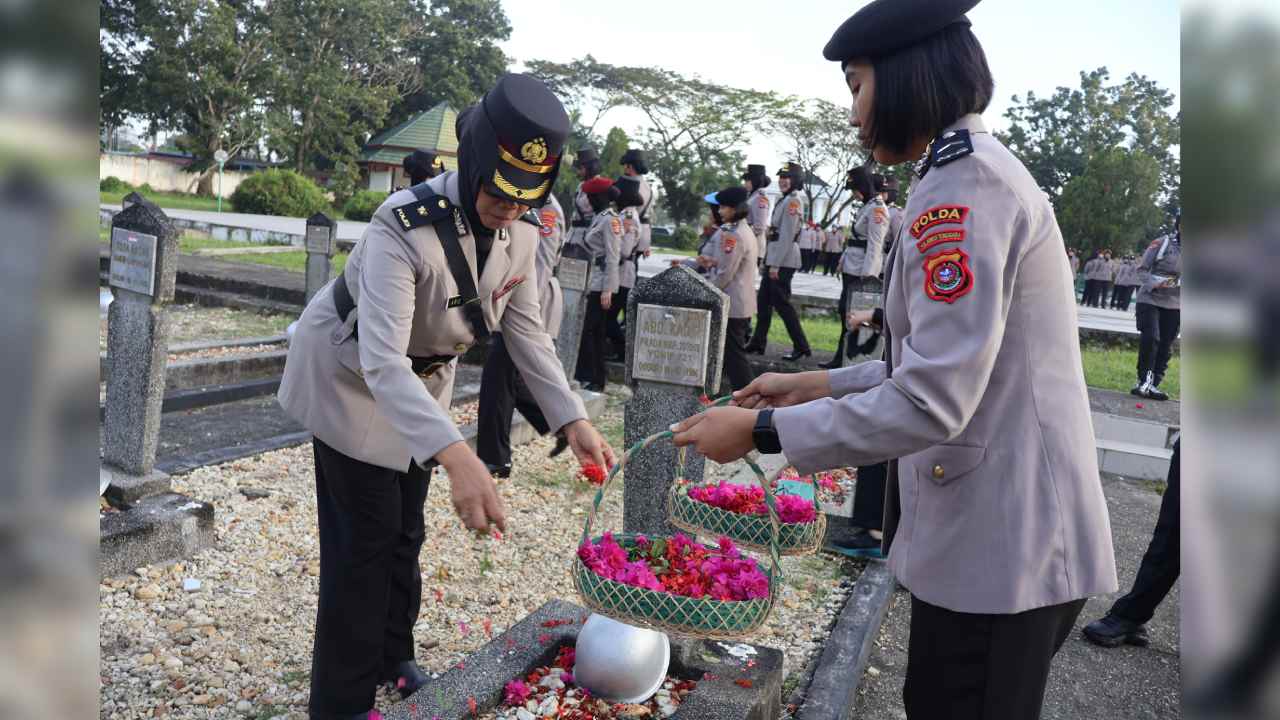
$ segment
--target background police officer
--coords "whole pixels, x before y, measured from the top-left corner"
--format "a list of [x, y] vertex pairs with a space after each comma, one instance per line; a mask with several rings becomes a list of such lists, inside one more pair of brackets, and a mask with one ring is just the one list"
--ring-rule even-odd
[[750, 204], [747, 190], [742, 187], [729, 187], [717, 193], [715, 199], [722, 224], [706, 248], [708, 273], [707, 279], [728, 295], [729, 302], [724, 361], [725, 372], [734, 391], [746, 387], [754, 377], [745, 350], [750, 321], [756, 310], [756, 289], [757, 271], [755, 234], [748, 221]]
[[765, 271], [758, 294], [758, 317], [753, 337], [748, 346], [748, 352], [764, 353], [767, 346], [769, 328], [775, 309], [782, 318], [793, 346], [792, 351], [781, 359], [794, 361], [812, 354], [796, 311], [791, 302], [791, 287], [793, 276], [802, 263], [798, 240], [806, 216], [804, 196], [800, 191], [807, 173], [797, 164], [788, 162], [778, 173], [781, 196], [771, 215], [764, 267]]
[[423, 514], [431, 468], [438, 463], [447, 471], [454, 508], [468, 529], [505, 528], [503, 503], [483, 462], [469, 449], [449, 414], [456, 358], [480, 338], [501, 329], [509, 353], [553, 429], [562, 430], [582, 463], [609, 464], [613, 453], [589, 422], [581, 399], [571, 391], [540, 316], [536, 265], [538, 222], [521, 217], [548, 200], [570, 124], [563, 107], [543, 84], [529, 76], [509, 74], [457, 119], [459, 169], [390, 196], [378, 210], [337, 278], [319, 291], [305, 309], [291, 343], [278, 398], [283, 408], [313, 434], [321, 569], [310, 698], [312, 718], [367, 718], [378, 682], [393, 682], [410, 694], [426, 679], [414, 662], [413, 629], [422, 596], [418, 554], [424, 539]]
[[756, 164], [748, 164], [746, 172], [740, 178], [744, 181], [744, 186], [750, 194], [748, 199], [749, 211], [748, 223], [752, 228], [757, 241], [757, 253], [760, 263], [764, 259], [767, 247], [767, 239], [770, 216], [770, 200], [765, 190], [769, 186], [771, 179], [766, 172], [765, 166]]
[[592, 208], [593, 220], [580, 242], [591, 254], [594, 268], [589, 281], [587, 306], [575, 376], [590, 390], [603, 393], [607, 383], [607, 369], [606, 365], [607, 337], [606, 315], [613, 305], [615, 294], [619, 291], [623, 227], [621, 218], [613, 204], [622, 193], [608, 177], [597, 176], [583, 183], [582, 192]]

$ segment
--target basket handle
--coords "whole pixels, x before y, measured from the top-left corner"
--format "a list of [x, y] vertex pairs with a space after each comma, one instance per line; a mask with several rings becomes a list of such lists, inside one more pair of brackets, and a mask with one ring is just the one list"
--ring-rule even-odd
[[[580, 544], [586, 544], [590, 539], [591, 529], [604, 497], [604, 493], [623, 470], [632, 456], [639, 451], [663, 440], [671, 439], [674, 433], [668, 429], [644, 438], [626, 450], [619, 461], [609, 472], [593, 498], [591, 509], [586, 520]], [[773, 492], [763, 470], [749, 457], [744, 457], [743, 461], [752, 469], [764, 491], [765, 502], [772, 528], [769, 549], [772, 579], [780, 580], [782, 576], [778, 543], [781, 523], [778, 515]], [[680, 448], [677, 462], [676, 481], [680, 481], [685, 457], [684, 448]], [[725, 396], [707, 406], [714, 407], [725, 405], [730, 401], [731, 396]]]

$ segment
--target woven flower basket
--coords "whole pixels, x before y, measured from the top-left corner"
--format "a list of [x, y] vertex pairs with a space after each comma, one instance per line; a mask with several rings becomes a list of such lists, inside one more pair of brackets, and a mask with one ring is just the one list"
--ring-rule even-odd
[[[815, 520], [807, 523], [781, 523], [776, 532], [769, 516], [736, 513], [691, 498], [688, 494], [693, 485], [677, 482], [672, 484], [668, 497], [668, 520], [675, 526], [694, 535], [728, 536], [740, 547], [759, 552], [767, 552], [775, 537], [779, 554], [785, 556], [798, 556], [812, 554], [819, 548], [826, 531], [826, 517], [815, 505]], [[763, 474], [755, 464], [748, 462], [755, 469], [762, 484], [768, 486]]]
[[[590, 570], [575, 553], [572, 568], [574, 586], [585, 606], [595, 612], [632, 625], [690, 637], [723, 640], [739, 640], [747, 638], [765, 623], [774, 604], [782, 578], [777, 543], [778, 521], [772, 492], [766, 485], [766, 502], [773, 528], [773, 541], [769, 551], [771, 566], [765, 573], [769, 580], [770, 592], [768, 597], [741, 601], [723, 601], [710, 598], [698, 599], [620, 583], [603, 577]], [[673, 433], [665, 431], [645, 439], [628, 450], [597, 491], [584, 528], [582, 542], [601, 540], [591, 535], [592, 526], [606, 491], [634, 453], [656, 442], [670, 439]], [[635, 535], [624, 534], [612, 536], [618, 544], [629, 549], [635, 545]]]

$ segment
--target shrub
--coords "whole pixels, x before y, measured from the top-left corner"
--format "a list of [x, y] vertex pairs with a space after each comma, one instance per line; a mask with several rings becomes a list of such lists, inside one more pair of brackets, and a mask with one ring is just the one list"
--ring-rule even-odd
[[137, 187], [136, 189], [139, 193], [144, 194], [152, 194], [156, 192], [147, 182], [142, 185]]
[[111, 193], [127, 193], [133, 189], [129, 183], [121, 179], [114, 176], [109, 176], [100, 180], [100, 191]]
[[681, 225], [676, 228], [670, 241], [672, 247], [679, 250], [692, 251], [696, 251], [700, 244], [700, 236], [698, 231], [691, 225]]
[[328, 203], [320, 188], [311, 180], [293, 170], [270, 169], [250, 175], [239, 185], [229, 198], [235, 212], [293, 217], [305, 217], [328, 209]]
[[356, 221], [370, 221], [373, 214], [388, 197], [388, 193], [371, 190], [360, 190], [353, 194], [344, 207], [343, 214], [346, 219]]

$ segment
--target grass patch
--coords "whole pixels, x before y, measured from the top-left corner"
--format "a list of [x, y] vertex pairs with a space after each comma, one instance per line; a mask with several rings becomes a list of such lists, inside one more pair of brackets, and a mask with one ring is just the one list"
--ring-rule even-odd
[[[1089, 387], [1125, 392], [1129, 391], [1136, 382], [1137, 350], [1096, 345], [1083, 345], [1081, 349], [1086, 382]], [[1180, 356], [1176, 353], [1170, 361], [1166, 376], [1159, 387], [1173, 399], [1180, 399]]]
[[[142, 195], [162, 208], [183, 209], [218, 212], [218, 198], [177, 192], [142, 191]], [[121, 204], [123, 197], [133, 191], [114, 193], [100, 191], [100, 203]], [[224, 211], [230, 211], [230, 202], [224, 197], [222, 205]]]
[[[833, 313], [829, 316], [801, 316], [801, 326], [810, 345], [814, 350], [820, 350], [828, 352], [834, 352], [840, 333], [840, 324]], [[769, 343], [791, 348], [791, 342], [785, 326], [780, 317], [775, 313], [769, 329]]]
[[[251, 263], [276, 267], [300, 273], [305, 272], [306, 258], [305, 251], [300, 250], [296, 252], [283, 253], [230, 255], [218, 256], [220, 260]], [[342, 272], [348, 259], [348, 253], [341, 253], [334, 256], [331, 261], [331, 276]]]
[[677, 255], [687, 257], [696, 257], [697, 253], [696, 250], [688, 250], [670, 247], [656, 245], [652, 245], [652, 252], [673, 255]]

